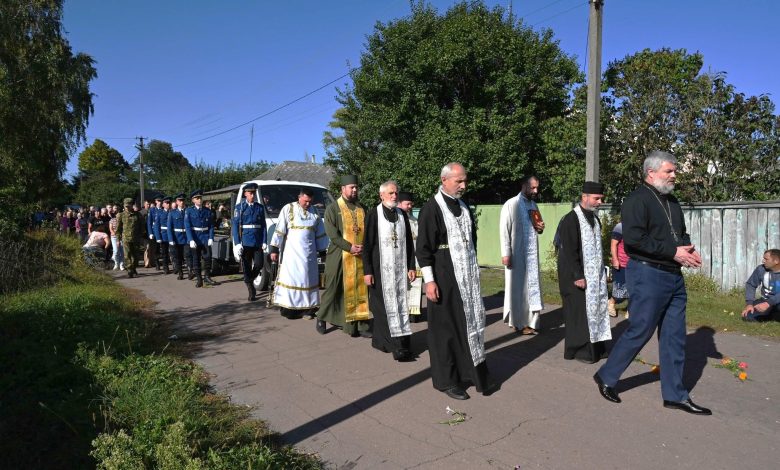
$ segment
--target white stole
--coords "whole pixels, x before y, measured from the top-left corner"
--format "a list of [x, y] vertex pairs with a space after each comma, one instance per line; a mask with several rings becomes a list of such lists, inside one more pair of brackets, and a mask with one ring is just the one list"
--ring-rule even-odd
[[386, 315], [391, 337], [411, 335], [407, 300], [406, 227], [400, 209], [394, 208], [398, 219], [394, 224], [385, 218], [382, 204], [378, 204], [377, 209], [378, 240], [380, 259], [381, 285]]
[[447, 231], [448, 245], [456, 281], [462, 300], [465, 316], [467, 339], [474, 365], [478, 365], [485, 360], [484, 338], [485, 320], [485, 311], [480, 288], [480, 273], [474, 245], [472, 238], [472, 221], [468, 207], [459, 198], [457, 201], [461, 208], [461, 216], [456, 218], [447, 206], [440, 189], [434, 198], [441, 210]]
[[[421, 315], [422, 283], [422, 274], [415, 256], [415, 265], [417, 277], [415, 279], [410, 285], [407, 297], [407, 301], [409, 306], [409, 315]], [[418, 222], [410, 213], [408, 217], [412, 234], [414, 246], [416, 250], [416, 242], [418, 235]]]
[[530, 220], [529, 207], [526, 203], [525, 198], [522, 194], [518, 196], [520, 211], [520, 218], [526, 239], [526, 279], [528, 307], [531, 312], [541, 311], [543, 308], [540, 283], [538, 243], [538, 235]]
[[581, 236], [582, 260], [586, 285], [585, 293], [586, 301], [586, 313], [591, 343], [603, 341], [611, 339], [611, 331], [607, 308], [608, 297], [607, 290], [606, 275], [603, 264], [603, 258], [601, 238], [601, 227], [600, 220], [594, 216], [594, 224], [592, 228], [583, 213], [581, 208], [579, 204], [573, 209], [578, 218]]

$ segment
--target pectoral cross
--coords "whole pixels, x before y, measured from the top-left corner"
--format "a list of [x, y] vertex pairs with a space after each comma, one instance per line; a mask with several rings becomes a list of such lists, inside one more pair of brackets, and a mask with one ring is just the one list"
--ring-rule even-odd
[[394, 248], [398, 248], [397, 242], [398, 238], [397, 233], [395, 227], [395, 223], [391, 234], [391, 239], [393, 242], [393, 246]]
[[352, 231], [356, 234], [360, 232], [361, 230], [361, 228], [356, 225], [358, 224], [353, 224]]

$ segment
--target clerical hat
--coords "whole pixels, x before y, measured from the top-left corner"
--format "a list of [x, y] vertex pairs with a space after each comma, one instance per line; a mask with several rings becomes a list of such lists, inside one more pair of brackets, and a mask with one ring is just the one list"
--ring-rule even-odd
[[358, 185], [358, 180], [356, 175], [342, 175], [340, 179], [341, 186], [345, 186], [355, 184], [353, 185]]
[[604, 186], [601, 182], [585, 181], [582, 188], [582, 193], [587, 194], [604, 194]]
[[412, 193], [404, 191], [402, 191], [398, 193], [398, 197], [397, 201], [399, 202], [408, 201], [413, 201], [413, 197]]

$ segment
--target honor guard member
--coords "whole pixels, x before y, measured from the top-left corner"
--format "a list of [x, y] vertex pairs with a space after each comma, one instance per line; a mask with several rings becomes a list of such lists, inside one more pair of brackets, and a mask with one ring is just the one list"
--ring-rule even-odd
[[[191, 269], [195, 274], [197, 280], [196, 287], [202, 287], [204, 282], [209, 286], [218, 285], [210, 277], [211, 247], [213, 243], [214, 229], [212, 222], [211, 211], [202, 205], [202, 196], [203, 192], [200, 188], [191, 193], [191, 198], [193, 205], [185, 210], [184, 222], [189, 246], [191, 251]], [[202, 262], [202, 273], [201, 270], [201, 260]]]
[[235, 207], [232, 223], [233, 251], [235, 259], [242, 265], [244, 281], [247, 287], [249, 301], [255, 301], [256, 291], [253, 281], [263, 267], [264, 256], [263, 247], [266, 243], [266, 230], [265, 213], [262, 205], [257, 202], [257, 184], [251, 183], [244, 186], [244, 200]]
[[158, 245], [156, 235], [157, 213], [162, 210], [162, 200], [163, 196], [158, 194], [154, 199], [155, 205], [150, 207], [146, 215], [146, 228], [149, 240], [148, 247], [148, 254], [150, 265], [149, 267], [155, 266], [156, 270], [160, 270]]
[[180, 193], [175, 197], [176, 207], [169, 212], [168, 216], [169, 246], [173, 248], [173, 257], [174, 273], [178, 275], [176, 279], [183, 280], [184, 247], [188, 244], [184, 220], [185, 218], [184, 194]]
[[170, 239], [168, 225], [168, 218], [170, 210], [171, 198], [167, 196], [162, 199], [162, 208], [156, 211], [156, 219], [153, 226], [155, 239], [156, 239], [159, 253], [162, 259], [163, 267], [165, 275], [170, 274], [169, 264], [170, 260], [169, 249], [169, 245]]
[[116, 232], [124, 247], [125, 262], [129, 278], [137, 277], [136, 265], [137, 261], [137, 257], [140, 252], [141, 245], [143, 241], [143, 220], [141, 214], [133, 209], [133, 201], [130, 197], [123, 200], [124, 206], [124, 211], [118, 215], [118, 219]]

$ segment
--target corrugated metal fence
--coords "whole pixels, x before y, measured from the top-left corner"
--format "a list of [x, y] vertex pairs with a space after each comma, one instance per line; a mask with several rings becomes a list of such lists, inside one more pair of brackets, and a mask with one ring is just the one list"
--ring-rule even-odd
[[[761, 261], [763, 253], [768, 248], [780, 248], [780, 201], [763, 202], [715, 203], [702, 203], [683, 206], [686, 224], [692, 240], [703, 257], [703, 265], [700, 271], [711, 278], [724, 290], [744, 286], [744, 282]], [[501, 266], [498, 232], [501, 205], [481, 205], [476, 208], [478, 223], [478, 260], [481, 265]], [[571, 204], [538, 204], [546, 225], [545, 233], [540, 237], [540, 253], [543, 266], [548, 266], [553, 234], [560, 220], [571, 208]], [[610, 212], [612, 207], [604, 206], [601, 214]]]

